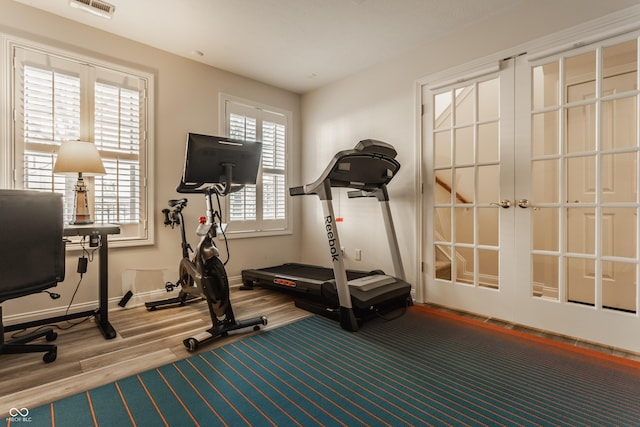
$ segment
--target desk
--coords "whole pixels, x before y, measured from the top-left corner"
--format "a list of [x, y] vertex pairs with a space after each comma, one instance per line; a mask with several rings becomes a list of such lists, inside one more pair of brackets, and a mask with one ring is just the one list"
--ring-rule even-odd
[[19, 330], [26, 328], [84, 317], [91, 316], [95, 317], [97, 325], [106, 339], [111, 339], [116, 337], [116, 332], [108, 320], [108, 234], [120, 234], [120, 226], [112, 224], [97, 224], [80, 225], [65, 225], [63, 235], [67, 237], [76, 236], [100, 236], [99, 259], [99, 305], [97, 309], [34, 321], [5, 327], [5, 331]]
[[[65, 226], [63, 236], [100, 236], [99, 259], [99, 308], [91, 312], [95, 314], [96, 322], [101, 331], [106, 339], [111, 339], [116, 337], [116, 332], [108, 320], [108, 234], [120, 234], [120, 226], [112, 224], [91, 224], [87, 225], [69, 225]], [[68, 316], [74, 316], [74, 318], [87, 316], [79, 312]]]

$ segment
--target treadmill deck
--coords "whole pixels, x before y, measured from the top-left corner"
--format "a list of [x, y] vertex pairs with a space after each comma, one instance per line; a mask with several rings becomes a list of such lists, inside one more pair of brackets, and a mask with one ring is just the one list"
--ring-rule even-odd
[[[288, 263], [282, 265], [252, 270], [242, 270], [242, 279], [244, 284], [248, 289], [255, 285], [279, 290], [287, 290], [308, 297], [325, 300], [330, 305], [338, 306], [338, 301], [334, 271], [330, 268], [304, 264]], [[347, 280], [351, 282], [349, 289], [353, 305], [361, 309], [365, 309], [390, 300], [405, 299], [409, 297], [411, 286], [407, 283], [399, 279], [384, 275], [380, 270], [369, 271], [347, 270]]]

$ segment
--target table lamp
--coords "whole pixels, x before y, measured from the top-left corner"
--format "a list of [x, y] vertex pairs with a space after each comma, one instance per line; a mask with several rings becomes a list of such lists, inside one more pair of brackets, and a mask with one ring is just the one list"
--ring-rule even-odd
[[61, 144], [53, 171], [56, 174], [78, 174], [78, 179], [74, 189], [75, 195], [75, 218], [69, 223], [74, 225], [81, 224], [93, 224], [88, 207], [87, 188], [83, 179], [83, 174], [86, 176], [92, 176], [106, 173], [105, 169], [97, 149], [94, 143], [82, 141], [65, 141]]

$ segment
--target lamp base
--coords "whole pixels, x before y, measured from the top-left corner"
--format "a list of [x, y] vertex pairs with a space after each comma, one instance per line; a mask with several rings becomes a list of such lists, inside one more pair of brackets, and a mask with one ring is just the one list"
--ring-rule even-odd
[[74, 220], [69, 222], [70, 225], [89, 225], [94, 223], [94, 221], [89, 219], [87, 220], [82, 220], [76, 219]]
[[75, 193], [75, 210], [74, 219], [69, 223], [72, 225], [80, 225], [93, 224], [89, 210], [88, 205], [88, 199], [87, 188], [82, 177], [82, 173], [79, 173], [78, 180], [74, 189]]

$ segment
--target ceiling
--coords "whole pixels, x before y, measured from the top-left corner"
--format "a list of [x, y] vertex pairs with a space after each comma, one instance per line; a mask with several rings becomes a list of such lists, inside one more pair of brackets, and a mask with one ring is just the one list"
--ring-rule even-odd
[[116, 8], [110, 20], [69, 7], [69, 0], [15, 0], [21, 3], [182, 56], [298, 93], [304, 93], [362, 70], [436, 39], [446, 33], [459, 30], [472, 23], [516, 5], [524, 0], [181, 0], [106, 0]]

